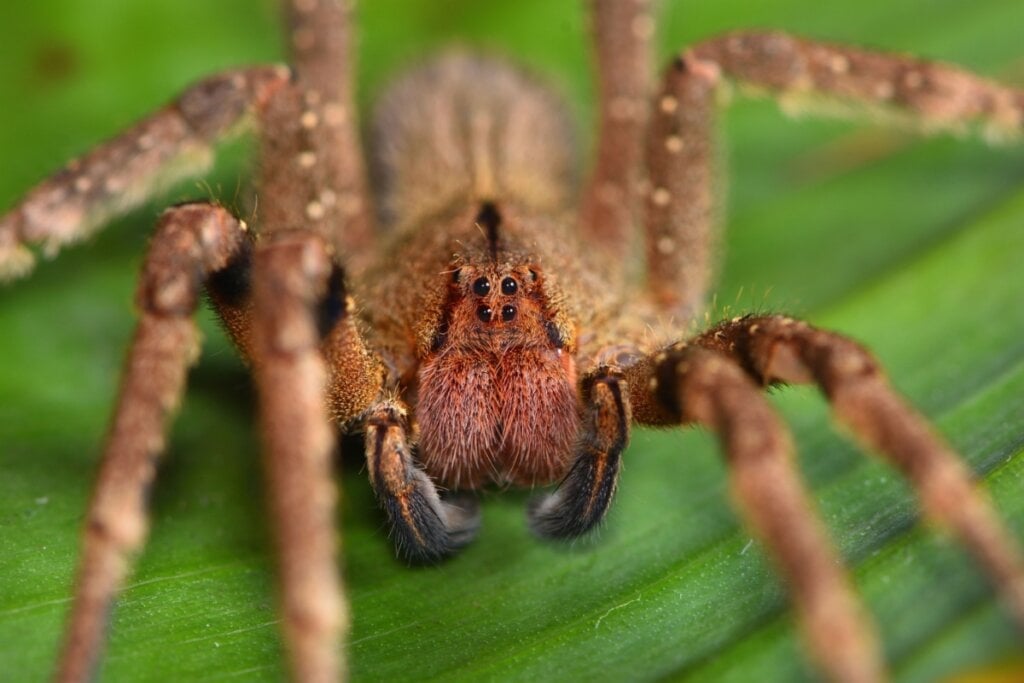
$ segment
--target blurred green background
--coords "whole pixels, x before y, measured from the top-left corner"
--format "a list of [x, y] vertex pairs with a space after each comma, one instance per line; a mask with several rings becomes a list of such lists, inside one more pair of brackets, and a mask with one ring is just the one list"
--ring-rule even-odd
[[[852, 335], [874, 348], [899, 386], [933, 419], [979, 473], [1019, 538], [1024, 538], [1024, 280], [1024, 149], [949, 139], [924, 140], [863, 125], [784, 117], [768, 102], [740, 102], [723, 119], [729, 162], [728, 225], [716, 311], [789, 310]], [[801, 655], [783, 589], [732, 513], [714, 443], [706, 434], [637, 432], [627, 457], [618, 503], [597, 539], [567, 547], [537, 542], [524, 528], [525, 493], [486, 494], [482, 537], [463, 555], [437, 568], [409, 569], [395, 561], [355, 449], [342, 470], [341, 534], [354, 623], [349, 649], [354, 677], [362, 679], [814, 680]], [[146, 237], [161, 205], [184, 198], [212, 196], [233, 205], [244, 177], [245, 145], [234, 145], [212, 177], [186, 184], [0, 293], [0, 679], [44, 680], [49, 674], [68, 601], [82, 518], [132, 324], [132, 292]], [[278, 680], [284, 676], [249, 382], [208, 312], [200, 318], [207, 340], [154, 493], [152, 538], [114, 614], [103, 680]], [[248, 0], [50, 0], [0, 5], [0, 206], [7, 207], [45, 174], [169, 99], [187, 83], [219, 67], [284, 58], [275, 8]], [[863, 456], [830, 430], [826, 409], [812, 392], [800, 389], [773, 397], [794, 428], [801, 464], [879, 628], [898, 681], [923, 681], [1015, 660], [1022, 642], [968, 557], [919, 522], [912, 495], [889, 469]], [[954, 61], [1015, 83], [1024, 83], [1024, 5], [1017, 0], [896, 0], [825, 4], [808, 0], [665, 1], [661, 53], [731, 27], [764, 26]], [[498, 48], [541, 70], [565, 91], [584, 131], [591, 130], [592, 100], [582, 3], [566, 0], [374, 0], [361, 5], [360, 84], [364, 108], [391, 73], [451, 39]]]

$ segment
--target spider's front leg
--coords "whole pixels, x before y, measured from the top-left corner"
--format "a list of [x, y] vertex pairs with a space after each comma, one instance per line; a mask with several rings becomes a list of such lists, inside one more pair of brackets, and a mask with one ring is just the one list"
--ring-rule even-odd
[[920, 414], [892, 389], [877, 362], [863, 347], [844, 337], [783, 316], [749, 316], [724, 323], [694, 339], [695, 343], [728, 355], [760, 383], [814, 383], [830, 401], [837, 418], [864, 445], [883, 456], [906, 477], [917, 490], [926, 513], [967, 547], [990, 576], [1019, 625], [1024, 629], [1024, 554], [982, 491], [976, 487], [966, 466]]
[[723, 445], [730, 468], [733, 492], [741, 510], [787, 578], [812, 655], [834, 681], [876, 681], [884, 670], [871, 632], [840, 568], [839, 560], [817, 519], [792, 462], [790, 439], [758, 389], [777, 382], [816, 384], [828, 398], [839, 420], [870, 448], [878, 452], [902, 472], [918, 490], [927, 514], [951, 531], [970, 550], [990, 576], [1017, 620], [1024, 623], [1024, 560], [1017, 545], [982, 492], [975, 487], [965, 466], [931, 428], [889, 385], [876, 362], [862, 347], [843, 337], [782, 316], [749, 316], [719, 325], [689, 342], [677, 344], [624, 370], [636, 421], [654, 425], [696, 423], [715, 431]]
[[381, 367], [366, 349], [349, 315], [353, 306], [344, 293], [344, 282], [321, 236], [305, 231], [273, 232], [258, 245], [253, 261], [252, 347], [269, 498], [279, 556], [284, 633], [294, 681], [335, 681], [342, 677], [345, 667], [338, 650], [347, 628], [347, 612], [337, 568], [334, 516], [336, 494], [331, 461], [335, 446], [335, 425], [329, 412], [343, 423], [353, 420], [381, 390]]
[[602, 366], [589, 373], [581, 384], [586, 409], [577, 452], [569, 472], [556, 491], [534, 501], [530, 511], [531, 525], [542, 536], [567, 539], [577, 537], [595, 528], [607, 511], [617, 484], [621, 453], [627, 442], [630, 420], [656, 425], [698, 423], [714, 431], [722, 440], [731, 469], [733, 492], [742, 511], [774, 556], [791, 582], [806, 634], [821, 666], [836, 680], [867, 683], [882, 680], [884, 668], [875, 638], [796, 470], [789, 434], [751, 379], [727, 357], [710, 349], [693, 348], [626, 363], [621, 370]]
[[872, 627], [843, 570], [840, 556], [832, 545], [797, 470], [790, 435], [756, 384], [732, 358], [711, 349], [681, 343], [625, 369], [636, 422], [650, 425], [699, 424], [718, 436], [728, 465], [733, 498], [749, 526], [756, 532], [787, 581], [809, 651], [830, 680], [852, 683], [872, 683], [886, 679], [881, 652]]
[[96, 663], [111, 602], [128, 572], [132, 555], [142, 547], [147, 529], [146, 494], [155, 476], [156, 465], [164, 446], [165, 422], [182, 398], [187, 368], [198, 356], [199, 338], [192, 316], [198, 305], [203, 279], [227, 267], [238, 257], [247, 241], [243, 226], [225, 210], [208, 204], [187, 204], [166, 211], [152, 240], [139, 283], [137, 300], [141, 313], [122, 378], [117, 404], [87, 516], [76, 587], [57, 676], [60, 681], [86, 681]]

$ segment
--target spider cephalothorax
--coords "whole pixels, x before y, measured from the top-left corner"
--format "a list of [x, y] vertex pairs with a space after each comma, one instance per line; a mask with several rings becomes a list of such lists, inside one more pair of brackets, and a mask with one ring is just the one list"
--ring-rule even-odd
[[561, 539], [581, 537], [599, 525], [613, 500], [631, 424], [706, 427], [723, 446], [738, 507], [788, 581], [810, 653], [827, 675], [839, 681], [875, 681], [885, 676], [878, 643], [796, 472], [788, 430], [762, 395], [767, 385], [814, 384], [824, 393], [840, 422], [911, 481], [927, 510], [973, 552], [1019, 620], [1024, 622], [1024, 563], [1016, 543], [960, 461], [929, 424], [890, 387], [878, 363], [856, 342], [783, 315], [740, 315], [684, 340], [682, 327], [706, 307], [711, 259], [715, 100], [725, 80], [778, 96], [890, 111], [928, 131], [980, 126], [1018, 136], [1024, 119], [1024, 95], [949, 66], [808, 41], [773, 32], [743, 32], [707, 40], [671, 59], [660, 85], [654, 86], [650, 55], [653, 25], [647, 0], [605, 0], [594, 3], [601, 123], [595, 163], [577, 201], [571, 133], [555, 96], [514, 66], [464, 52], [447, 53], [412, 71], [384, 94], [375, 120], [375, 164], [364, 163], [359, 148], [351, 74], [349, 13], [334, 0], [288, 1], [294, 69], [265, 67], [235, 70], [203, 81], [170, 105], [46, 181], [0, 219], [0, 276], [22, 275], [31, 267], [31, 244], [53, 251], [151, 193], [177, 164], [203, 158], [247, 116], [256, 119], [261, 150], [258, 240], [226, 209], [203, 201], [165, 211], [151, 244], [138, 289], [139, 323], [84, 533], [83, 557], [59, 678], [85, 679], [100, 651], [103, 617], [146, 530], [145, 492], [153, 479], [167, 417], [179, 399], [199, 339], [192, 321], [203, 288], [256, 377], [272, 514], [280, 550], [285, 633], [296, 679], [330, 681], [345, 672], [337, 641], [344, 621], [344, 597], [334, 564], [332, 456], [336, 428], [363, 431], [368, 474], [403, 557], [434, 563], [471, 541], [480, 524], [472, 491], [486, 486], [558, 484], [530, 504], [529, 521], [537, 535]]

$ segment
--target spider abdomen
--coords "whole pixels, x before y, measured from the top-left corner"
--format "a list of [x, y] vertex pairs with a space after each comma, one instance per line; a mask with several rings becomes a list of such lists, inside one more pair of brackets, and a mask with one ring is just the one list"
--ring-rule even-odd
[[545, 212], [566, 208], [571, 202], [576, 166], [574, 133], [564, 104], [550, 89], [508, 62], [463, 51], [451, 51], [438, 56], [397, 80], [381, 97], [374, 116], [374, 169], [380, 192], [381, 213], [386, 224], [414, 221], [460, 199], [512, 197], [528, 208]]

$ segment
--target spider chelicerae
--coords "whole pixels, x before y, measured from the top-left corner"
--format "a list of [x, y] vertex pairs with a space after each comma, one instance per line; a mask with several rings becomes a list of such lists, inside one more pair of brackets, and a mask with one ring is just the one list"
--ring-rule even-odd
[[[580, 269], [579, 261], [561, 262], [559, 259], [564, 258], [564, 244], [558, 244], [549, 250], [531, 244], [528, 249], [522, 249], [523, 260], [518, 270], [515, 267], [507, 271], [478, 270], [480, 262], [487, 262], [488, 258], [496, 263], [509, 260], [506, 252], [513, 251], [516, 228], [515, 207], [510, 206], [499, 188], [511, 181], [502, 174], [506, 171], [500, 167], [491, 174], [486, 163], [474, 165], [473, 186], [474, 205], [470, 219], [462, 222], [474, 229], [464, 240], [454, 232], [449, 232], [467, 246], [460, 254], [462, 258], [446, 262], [444, 269], [446, 291], [452, 298], [440, 307], [453, 311], [453, 318], [442, 319], [435, 325], [429, 340], [416, 340], [417, 344], [426, 344], [425, 349], [415, 361], [422, 366], [418, 381], [408, 377], [408, 364], [403, 369], [399, 351], [387, 350], [385, 360], [393, 380], [407, 389], [407, 400], [412, 400], [413, 386], [420, 384], [419, 396], [420, 412], [421, 460], [429, 468], [429, 471], [450, 488], [464, 488], [476, 485], [482, 478], [487, 478], [493, 469], [501, 470], [497, 479], [528, 483], [536, 479], [556, 479], [560, 463], [549, 460], [558, 453], [571, 451], [575, 418], [568, 412], [559, 413], [557, 410], [546, 415], [544, 420], [530, 418], [536, 427], [558, 424], [560, 420], [562, 429], [555, 429], [548, 433], [541, 430], [540, 441], [544, 447], [538, 448], [532, 436], [509, 435], [506, 424], [516, 424], [516, 420], [507, 420], [504, 414], [497, 422], [483, 414], [477, 415], [472, 407], [485, 401], [479, 399], [485, 392], [473, 392], [477, 376], [474, 367], [466, 368], [455, 341], [449, 339], [466, 339], [459, 329], [473, 331], [472, 315], [482, 324], [484, 317], [497, 325], [500, 315], [502, 323], [512, 326], [526, 317], [527, 323], [536, 316], [537, 321], [544, 321], [541, 330], [557, 356], [557, 363], [542, 354], [532, 358], [532, 354], [518, 366], [539, 369], [538, 373], [542, 379], [519, 382], [518, 372], [514, 368], [511, 376], [516, 378], [514, 383], [507, 383], [501, 362], [494, 360], [489, 365], [499, 369], [498, 374], [479, 380], [492, 386], [504, 387], [503, 396], [515, 395], [514, 387], [549, 386], [545, 383], [560, 372], [570, 379], [572, 371], [565, 355], [593, 355], [584, 352], [587, 343], [599, 344], [593, 351], [604, 353], [605, 345], [609, 350], [601, 359], [608, 366], [608, 375], [595, 376], [592, 382], [584, 380], [582, 386], [595, 397], [607, 394], [613, 397], [623, 392], [613, 388], [649, 386], [655, 392], [635, 397], [634, 414], [649, 420], [661, 419], [657, 417], [657, 410], [664, 409], [666, 401], [672, 402], [664, 396], [656, 399], [661, 402], [649, 405], [644, 404], [644, 397], [657, 396], [658, 385], [664, 386], [665, 380], [656, 370], [651, 370], [650, 377], [638, 378], [630, 373], [640, 372], [643, 362], [635, 357], [636, 351], [650, 351], [650, 361], [657, 362], [658, 337], [654, 333], [645, 333], [642, 339], [638, 339], [637, 324], [625, 324], [616, 331], [611, 321], [600, 321], [599, 326], [596, 318], [588, 320], [590, 307], [572, 303], [572, 296], [587, 297], [588, 303], [592, 303], [599, 314], [602, 298], [615, 291], [607, 282], [607, 273], [614, 268], [583, 267], [578, 277], [567, 282], [573, 270]], [[262, 229], [266, 233], [271, 225], [286, 225], [300, 219], [303, 222], [328, 222], [328, 211], [337, 206], [339, 210], [353, 206], [352, 202], [345, 202], [344, 193], [329, 188], [331, 195], [325, 195], [320, 189], [315, 198], [303, 197], [294, 190], [296, 181], [291, 176], [282, 181], [273, 177], [274, 172], [284, 172], [285, 163], [266, 163], [260, 199]], [[308, 131], [323, 130], [325, 122], [346, 121], [345, 110], [333, 110], [306, 91], [294, 112], [278, 112], [279, 102], [287, 102], [287, 98], [279, 94], [267, 94], [280, 77], [273, 71], [253, 73], [256, 80], [266, 79], [258, 89], [263, 91], [257, 95], [266, 94], [269, 108], [259, 113], [266, 118], [281, 114], [283, 123], [266, 125], [272, 128], [287, 128], [291, 122], [298, 122], [296, 135], [302, 139], [297, 144], [313, 144], [309, 149], [304, 146], [290, 157], [276, 148], [265, 158], [273, 160], [273, 155], [294, 160], [294, 166], [315, 173], [322, 166], [324, 155], [308, 138]], [[651, 240], [652, 263], [655, 270], [659, 264], [666, 267], [666, 272], [651, 280], [663, 289], [655, 292], [655, 299], [663, 302], [663, 306], [679, 307], [674, 309], [685, 313], [695, 311], [697, 304], [689, 301], [670, 302], [669, 299], [680, 293], [701, 289], [703, 276], [700, 271], [706, 259], [698, 255], [695, 263], [685, 268], [678, 267], [677, 263], [664, 263], [680, 252], [693, 255], [693, 250], [676, 250], [673, 241], [675, 234], [655, 233]], [[494, 82], [499, 95], [503, 87], [520, 88], [512, 84], [519, 78], [505, 72], [503, 67], [487, 66], [482, 62], [467, 60], [465, 57], [451, 57], [449, 60], [438, 63], [434, 70], [439, 76], [434, 77], [427, 91], [417, 89], [420, 86], [406, 85], [413, 93], [413, 102], [437, 95], [446, 87], [457, 89], [461, 78], [467, 83]], [[660, 183], [653, 182], [645, 192], [653, 214], [662, 209], [674, 219], [684, 216], [694, 208], [702, 209], [701, 202], [704, 200], [699, 195], [705, 185], [701, 184], [701, 178], [696, 178], [696, 182], [688, 182], [679, 191], [670, 191], [670, 182]], [[344, 298], [340, 295], [345, 290], [339, 274], [328, 276], [327, 293], [314, 306], [317, 322], [322, 333], [339, 334], [348, 318], [344, 315]], [[72, 169], [72, 177], [61, 181], [82, 196], [96, 195], [93, 199], [106, 200], [104, 193], [117, 194], [128, 188], [125, 175], [115, 173], [101, 177]], [[239, 283], [244, 280], [240, 275], [246, 269], [244, 257], [238, 263], [232, 261], [225, 271], [215, 276], [214, 285], [211, 289], [215, 301], [220, 297], [221, 310], [228, 312], [228, 317], [234, 303], [244, 307], [246, 291]], [[402, 526], [402, 520], [416, 519], [416, 515], [410, 517], [398, 498], [391, 502], [389, 510], [396, 521], [396, 538], [406, 540], [404, 547], [414, 556], [431, 556], [444, 550], [435, 546], [432, 552], [430, 539], [426, 539], [415, 521]], [[450, 423], [434, 414], [432, 423], [429, 415], [422, 415], [424, 405], [450, 405], [453, 399], [466, 394], [472, 399], [461, 412], [455, 412], [464, 417], [473, 416], [463, 420], [468, 445], [447, 447], [445, 444], [456, 444], [459, 440], [445, 430]], [[554, 282], [562, 280], [562, 288], [569, 290], [583, 284], [579, 292], [568, 294], [566, 308], [573, 312], [567, 318], [573, 318], [563, 322], [557, 315], [531, 310], [529, 307], [554, 290]], [[663, 142], [663, 152], [673, 156], [670, 159], [684, 159], [687, 153], [706, 154], [706, 150], [701, 149], [701, 136], [694, 137], [693, 144], [688, 143], [686, 136], [689, 129], [652, 137], [655, 142]], [[556, 519], [549, 519], [538, 525], [559, 536], [584, 530], [593, 520], [587, 514], [556, 515]], [[403, 186], [423, 190], [423, 197], [406, 200], [416, 206], [428, 205], [437, 199], [437, 173], [417, 176], [418, 181]], [[562, 175], [562, 161], [558, 156], [561, 153], [546, 144], [528, 154], [539, 169], [554, 168], [553, 175]], [[745, 335], [765, 334], [773, 325], [791, 328], [783, 319], [739, 319], [731, 324], [742, 328], [740, 332]], [[546, 201], [557, 207], [560, 203], [545, 197], [545, 193], [550, 193], [551, 185], [538, 182], [539, 176], [530, 176], [529, 181], [538, 185], [518, 187], [522, 196], [544, 207]], [[637, 107], [625, 99], [610, 98], [605, 109], [620, 121], [637, 121]], [[669, 97], [657, 97], [655, 115], [658, 110], [668, 116], [679, 113], [680, 117], [700, 110], [687, 105], [687, 108], [678, 107], [678, 101], [684, 97], [676, 97], [668, 92]], [[844, 74], [851, 70], [849, 60], [856, 61], [856, 55], [841, 51], [826, 54], [828, 74]], [[387, 330], [389, 319], [384, 303], [392, 304], [381, 296], [381, 305], [375, 306], [374, 310], [363, 311], [374, 325], [368, 334], [379, 334], [387, 337], [381, 330]], [[139, 154], [160, 148], [160, 134], [164, 130], [145, 132], [126, 139], [137, 147]], [[742, 347], [744, 340], [731, 336], [729, 328], [719, 328], [705, 337], [706, 345], [717, 348], [719, 351], [728, 350], [717, 345], [736, 340]], [[700, 55], [698, 50], [696, 62], [685, 73], [706, 80], [716, 78], [714, 70], [708, 68], [708, 58]], [[511, 104], [545, 106], [538, 101], [546, 98], [546, 95], [530, 95], [527, 91], [518, 92], [503, 103], [511, 110]], [[371, 415], [371, 429], [387, 435], [397, 428], [389, 420], [393, 420], [393, 413]], [[604, 503], [605, 493], [613, 486], [613, 477], [595, 476], [598, 485], [603, 482], [605, 487], [593, 488], [593, 495], [587, 500], [593, 513], [593, 502]], [[474, 456], [486, 455], [498, 459], [508, 458], [510, 465], [495, 468], [488, 463], [470, 468], [459, 463], [470, 461]], [[467, 140], [478, 134], [486, 139], [489, 125], [487, 116], [478, 121], [470, 117], [472, 123], [463, 132]], [[171, 281], [150, 289], [157, 297], [170, 297], [179, 292], [180, 283], [171, 275]], [[350, 246], [352, 257], [344, 257], [350, 262], [351, 280], [358, 280], [356, 275], [363, 268], [356, 260], [370, 252]], [[556, 383], [540, 402], [547, 410], [552, 404], [558, 405], [565, 389]], [[901, 84], [912, 89], [918, 87], [925, 78], [915, 78], [914, 75], [922, 76], [917, 69], [901, 71]], [[202, 120], [220, 126], [220, 122], [213, 120], [228, 110], [220, 94], [214, 93], [214, 107], [209, 119]], [[631, 26], [636, 35], [646, 35], [647, 23], [639, 19], [626, 20], [626, 22], [611, 22], [615, 27]], [[338, 417], [348, 417], [350, 412], [345, 401], [351, 399], [346, 389], [342, 391], [342, 399], [331, 404]], [[419, 134], [409, 121], [397, 116], [387, 128], [388, 135], [395, 133], [391, 140], [399, 139], [396, 132], [404, 124], [413, 128], [409, 135]], [[193, 97], [183, 106], [187, 111], [193, 103], [202, 110], [209, 91], [193, 90]], [[184, 207], [167, 215], [180, 217], [212, 215], [196, 207]], [[781, 362], [787, 372], [796, 372], [797, 375], [780, 375], [790, 381], [801, 379], [800, 370], [792, 366], [794, 359], [785, 357], [784, 350]], [[661, 312], [649, 312], [645, 323], [657, 324], [655, 327], [663, 327], [663, 319], [671, 308], [665, 307]], [[753, 39], [756, 47], [763, 41], [769, 52], [775, 52], [780, 38], [770, 36]], [[511, 350], [502, 348], [502, 357], [516, 356], [516, 353], [525, 353], [524, 349], [530, 348], [525, 343], [516, 342]], [[486, 249], [481, 248], [475, 260], [472, 257], [474, 249], [468, 244], [471, 237], [486, 240]], [[587, 339], [587, 329], [600, 329], [600, 332], [591, 334], [608, 335], [609, 344]], [[524, 139], [520, 144], [508, 145], [526, 155], [536, 138]], [[629, 313], [642, 322], [643, 302], [631, 302]], [[595, 208], [598, 217], [585, 220], [583, 225], [594, 226], [601, 223], [602, 217], [611, 215]], [[524, 473], [516, 463], [542, 462], [538, 470]], [[603, 198], [616, 195], [613, 187], [611, 192], [602, 181], [597, 183], [603, 190], [591, 196]], [[613, 334], [616, 341], [630, 339], [635, 349], [618, 348], [610, 343]], [[631, 168], [631, 164], [607, 164], [609, 177], [614, 176], [616, 171]], [[480, 105], [484, 107], [502, 101], [495, 93], [488, 93]], [[684, 193], [697, 190], [697, 200], [692, 198], [678, 206], [674, 205]], [[244, 347], [249, 342], [245, 329], [232, 328]], [[545, 118], [529, 119], [531, 133], [537, 133]], [[389, 293], [403, 291], [402, 279], [386, 288]], [[686, 277], [696, 275], [696, 284], [673, 280], [677, 275]], [[257, 371], [270, 373], [275, 368], [270, 364], [256, 364]], [[456, 453], [463, 459], [454, 465], [442, 459]], [[582, 333], [573, 332], [572, 322], [578, 320], [591, 325], [581, 325]], [[387, 479], [383, 470], [374, 478], [379, 487], [388, 488], [380, 482]], [[480, 354], [483, 341], [472, 342], [470, 351]], [[521, 408], [513, 411], [513, 416], [529, 410], [532, 403], [526, 401]], [[146, 373], [144, 386], [154, 387], [154, 375]], [[212, 212], [229, 225], [233, 219], [218, 211]], [[487, 442], [487, 435], [502, 434], [500, 442]], [[458, 382], [458, 391], [444, 388], [445, 382]], [[302, 59], [297, 62], [300, 86], [303, 82]], [[734, 408], [739, 412], [745, 407], [750, 410], [751, 401], [740, 401], [742, 404]], [[133, 517], [119, 513], [116, 519], [129, 523]], [[72, 206], [64, 202], [57, 208], [66, 214]], [[885, 88], [870, 91], [873, 97], [889, 92]], [[392, 274], [386, 273], [373, 280], [381, 284]], [[356, 239], [358, 231], [352, 227], [346, 239]], [[590, 409], [600, 418], [601, 410], [597, 402]], [[643, 85], [643, 79], [626, 79], [632, 85]], [[275, 136], [274, 141], [289, 142], [288, 135]], [[442, 387], [431, 392], [431, 383], [424, 378], [437, 378], [433, 386]], [[407, 111], [411, 106], [395, 106], [391, 111]], [[281, 418], [283, 412], [273, 408], [271, 417]], [[31, 238], [31, 228], [25, 229], [24, 225], [17, 228]], [[311, 60], [308, 73], [315, 73], [316, 60]], [[285, 538], [301, 541], [302, 535], [285, 535]], [[300, 45], [304, 39], [301, 32], [293, 34]], [[290, 436], [303, 433], [303, 430], [287, 430]], [[505, 410], [494, 406], [488, 416]], [[495, 299], [500, 288], [507, 299]], [[315, 410], [303, 412], [303, 420], [315, 413]], [[434, 365], [422, 361], [424, 358], [435, 357]], [[617, 60], [626, 52], [612, 50]], [[598, 270], [602, 275], [600, 279], [593, 279], [592, 274]], [[272, 311], [284, 314], [285, 308], [274, 307]], [[439, 268], [431, 268], [428, 272], [435, 277]], [[417, 552], [418, 543], [428, 549], [427, 551]], [[50, 220], [49, 224], [62, 226], [68, 224]], [[472, 441], [473, 435], [482, 434], [482, 440]], [[397, 155], [397, 159], [411, 159], [411, 155]], [[668, 180], [679, 177], [673, 173], [664, 176]], [[427, 277], [421, 272], [419, 282], [427, 282]], [[509, 287], [513, 292], [505, 292], [507, 281], [514, 284]], [[326, 591], [315, 591], [322, 601]], [[891, 88], [888, 97], [895, 97], [896, 88]], [[401, 99], [401, 93], [392, 95], [396, 100], [409, 102]], [[675, 380], [685, 386], [686, 376]], [[497, 121], [502, 118], [497, 113], [489, 116]], [[173, 234], [172, 227], [165, 228], [164, 234]], [[186, 346], [176, 345], [170, 350], [182, 350]], [[676, 353], [674, 350], [667, 351], [667, 360]], [[374, 293], [371, 291], [366, 298], [374, 302]], [[758, 424], [756, 419], [749, 419], [746, 424]], [[348, 285], [358, 292], [357, 282]], [[771, 434], [773, 429], [761, 430], [760, 433]], [[811, 586], [797, 582], [795, 588]], [[95, 628], [82, 630], [91, 634], [96, 632]], [[317, 106], [324, 106], [323, 112], [315, 112]], [[653, 161], [651, 168], [657, 168], [657, 163], [670, 163]], [[282, 197], [278, 198], [273, 194], [280, 189]], [[759, 483], [759, 491], [769, 487]], [[907, 423], [904, 418], [896, 421], [903, 425]], [[580, 334], [579, 340], [572, 339], [573, 334]], [[703, 351], [677, 351], [702, 354]], [[291, 397], [293, 390], [281, 393]], [[858, 72], [856, 63], [853, 65], [853, 74]], [[132, 401], [132, 405], [142, 404], [144, 401]], [[870, 665], [869, 659], [856, 657]], [[617, 406], [622, 404], [616, 399], [611, 401]], [[382, 318], [373, 317], [383, 310]], [[736, 47], [723, 43], [728, 50]], [[879, 81], [872, 81], [869, 85], [877, 86]], [[351, 157], [340, 160], [341, 163], [350, 161]], [[278, 330], [288, 330], [288, 326], [281, 326]], [[701, 364], [700, 369], [714, 367]], [[506, 403], [519, 405], [514, 399]], [[274, 481], [281, 481], [281, 476], [273, 477]], [[548, 279], [548, 289], [545, 289], [544, 280]], [[340, 365], [351, 365], [352, 359]], [[343, 129], [344, 122], [334, 127]], [[542, 304], [557, 309], [549, 302]], [[400, 215], [402, 210], [390, 208]], [[389, 500], [385, 489], [384, 502]], [[241, 82], [226, 85], [246, 85]], [[675, 106], [671, 103], [673, 97], [677, 100]], [[756, 367], [747, 369], [759, 373]], [[621, 370], [625, 375], [619, 376], [616, 373]], [[608, 446], [613, 453], [617, 447]], [[620, 413], [625, 412], [622, 408], [615, 409]], [[630, 34], [616, 33], [617, 37]], [[386, 444], [386, 438], [377, 439]], [[443, 195], [443, 182], [439, 188]], [[137, 177], [129, 177], [128, 180], [137, 180]], [[342, 176], [349, 172], [342, 169]], [[613, 218], [607, 218], [612, 223], [616, 222]], [[562, 354], [557, 353], [561, 344]], [[417, 509], [415, 503], [412, 505], [414, 512]], [[466, 78], [466, 74], [471, 74], [473, 78]], [[242, 241], [240, 249], [246, 249]], [[564, 349], [575, 351], [575, 353], [566, 352]], [[381, 462], [379, 458], [370, 463]], [[290, 238], [281, 238], [286, 243]], [[681, 363], [687, 358], [678, 358]], [[275, 430], [280, 435], [284, 430]], [[482, 428], [476, 428], [477, 425], [484, 424]], [[476, 123], [483, 129], [477, 130]], [[326, 201], [333, 195], [333, 201]], [[580, 346], [573, 348], [573, 342]], [[446, 78], [444, 74], [454, 74]], [[650, 408], [651, 413], [643, 413]], [[402, 534], [403, 528], [409, 532]], [[287, 89], [274, 92], [287, 92]], [[511, 240], [512, 246], [505, 243]], [[361, 355], [354, 360], [360, 361]], [[558, 132], [552, 123], [554, 132]], [[531, 261], [540, 261], [537, 265]], [[393, 341], [390, 337], [384, 341]], [[546, 136], [545, 143], [551, 136]], [[702, 220], [695, 221], [702, 225]], [[367, 306], [360, 301], [360, 306]], [[602, 506], [597, 506], [597, 513]], [[600, 231], [601, 228], [590, 228]], [[521, 301], [516, 296], [523, 297]]]

